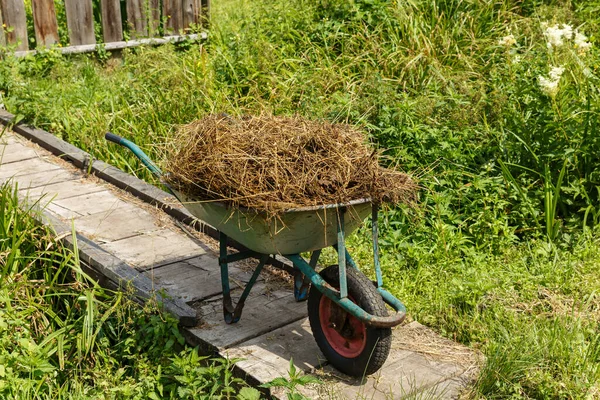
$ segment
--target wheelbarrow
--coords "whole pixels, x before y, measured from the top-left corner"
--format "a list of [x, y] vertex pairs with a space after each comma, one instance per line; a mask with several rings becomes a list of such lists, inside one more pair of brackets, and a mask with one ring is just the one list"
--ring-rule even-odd
[[[227, 207], [224, 203], [200, 201], [165, 185], [192, 215], [219, 230], [220, 253], [219, 258], [223, 295], [223, 310], [225, 323], [231, 324], [239, 321], [246, 300], [262, 269], [272, 255], [280, 255], [291, 261], [296, 271], [294, 278], [294, 294], [296, 301], [308, 300], [308, 315], [312, 332], [317, 344], [330, 364], [345, 374], [358, 377], [374, 373], [382, 367], [388, 356], [391, 346], [392, 335], [391, 328], [401, 323], [405, 319], [406, 309], [403, 303], [383, 288], [383, 279], [379, 260], [378, 237], [378, 214], [379, 206], [368, 199], [359, 199], [347, 203], [288, 209], [277, 218], [268, 218], [266, 214], [251, 209]], [[345, 237], [358, 228], [370, 213], [372, 221], [373, 256], [376, 278], [374, 283], [360, 271], [345, 246]], [[249, 258], [258, 259], [258, 264], [235, 306], [232, 301], [227, 264]], [[106, 133], [106, 140], [122, 145], [132, 151], [154, 175], [160, 178], [164, 177], [159, 169], [139, 147], [132, 142], [111, 133]], [[322, 269], [319, 274], [315, 271], [322, 249], [331, 245], [338, 253], [338, 264]], [[234, 254], [228, 254], [227, 247], [228, 236], [248, 249]], [[307, 261], [300, 253], [311, 253]]]

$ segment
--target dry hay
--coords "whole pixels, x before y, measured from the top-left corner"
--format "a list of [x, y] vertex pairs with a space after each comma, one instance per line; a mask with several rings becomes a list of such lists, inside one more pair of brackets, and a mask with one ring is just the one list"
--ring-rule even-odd
[[180, 127], [172, 143], [166, 150], [162, 165], [166, 174], [166, 182], [177, 190], [201, 201], [221, 201], [231, 206], [254, 209], [274, 215], [286, 209], [347, 202], [353, 200], [370, 197], [374, 202], [407, 203], [414, 201], [417, 186], [407, 174], [381, 167], [379, 163], [380, 153], [369, 146], [363, 133], [348, 125], [311, 121], [296, 117], [254, 116], [237, 120], [223, 115], [213, 115]]

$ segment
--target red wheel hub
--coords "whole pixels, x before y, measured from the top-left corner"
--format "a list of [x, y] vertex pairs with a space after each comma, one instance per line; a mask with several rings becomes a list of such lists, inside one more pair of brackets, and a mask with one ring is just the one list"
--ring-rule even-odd
[[319, 306], [319, 317], [322, 330], [328, 342], [335, 351], [342, 356], [348, 358], [354, 358], [360, 355], [366, 346], [367, 337], [365, 324], [344, 310], [324, 295], [321, 298]]

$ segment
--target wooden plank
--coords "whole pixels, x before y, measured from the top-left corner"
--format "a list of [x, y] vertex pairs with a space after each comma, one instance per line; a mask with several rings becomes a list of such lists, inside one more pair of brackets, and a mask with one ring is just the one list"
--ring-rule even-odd
[[[4, 33], [4, 29], [3, 28], [1, 32], [0, 30], [0, 46], [4, 46], [6, 43], [6, 38]], [[4, 27], [3, 26], [4, 22], [2, 16], [2, 8], [0, 3], [0, 26]]]
[[183, 25], [183, 29], [189, 29], [191, 24], [199, 24], [201, 16], [201, 0], [183, 0], [183, 19], [182, 23]]
[[103, 33], [103, 38], [105, 43], [121, 41], [123, 39], [122, 22], [120, 4], [120, 0], [101, 0], [101, 13]]
[[[247, 300], [239, 323], [228, 325], [223, 320], [221, 295], [207, 299], [195, 307], [198, 311], [202, 322], [201, 326], [189, 331], [203, 342], [211, 344], [215, 348], [223, 350], [244, 342], [304, 318], [307, 314], [306, 302], [295, 302], [292, 289], [271, 289], [272, 284], [257, 283]], [[235, 302], [241, 293], [241, 289], [237, 288], [231, 292]]]
[[92, 0], [65, 0], [65, 6], [70, 42], [71, 46], [94, 44], [96, 43], [94, 32], [94, 24], [92, 4]]
[[6, 164], [25, 160], [39, 157], [38, 153], [32, 148], [19, 143], [15, 143], [6, 145], [0, 144], [0, 164]]
[[17, 44], [16, 49], [20, 51], [24, 51], [28, 49], [28, 40], [25, 9], [23, 0], [0, 0], [0, 11], [2, 14], [3, 22], [6, 26], [6, 43], [11, 44]]
[[78, 196], [55, 200], [53, 203], [58, 206], [75, 212], [80, 215], [90, 215], [100, 213], [106, 213], [121, 208], [127, 207], [128, 203], [118, 198], [112, 191], [104, 190], [104, 191], [86, 194]]
[[182, 0], [163, 0], [163, 17], [165, 20], [165, 24], [164, 29], [165, 33], [179, 33], [180, 30], [183, 29], [183, 13]]
[[[76, 166], [80, 168], [85, 167], [86, 159], [90, 156], [80, 149], [60, 139], [46, 131], [30, 127], [26, 125], [19, 124], [11, 127], [13, 131], [39, 145], [53, 154], [70, 161]], [[0, 110], [0, 123], [10, 126], [14, 118], [13, 115], [4, 110]]]
[[52, 226], [63, 244], [73, 250], [76, 241], [80, 259], [82, 263], [92, 268], [98, 275], [107, 279], [117, 288], [124, 290], [133, 289], [136, 296], [143, 299], [153, 298], [163, 305], [164, 309], [177, 317], [182, 326], [195, 326], [197, 322], [196, 312], [192, 308], [177, 300], [166, 298], [156, 292], [153, 283], [145, 276], [127, 265], [121, 260], [101, 248], [83, 235], [77, 234], [75, 239], [70, 235], [71, 227], [42, 209], [39, 214], [33, 214], [42, 223]]
[[35, 158], [7, 164], [0, 165], [0, 179], [7, 179], [13, 177], [18, 177], [24, 175], [47, 172], [51, 172], [60, 168], [59, 166], [48, 162], [41, 158]]
[[[305, 318], [228, 349], [225, 354], [229, 357], [242, 359], [236, 365], [258, 382], [265, 383], [274, 379], [288, 374], [290, 359], [293, 359], [297, 369], [309, 373], [323, 365], [326, 361], [324, 356], [319, 349], [313, 337], [308, 319]], [[317, 398], [317, 396], [308, 396], [307, 392], [302, 394], [310, 398]]]
[[32, 0], [32, 9], [37, 46], [49, 47], [59, 42], [58, 26], [57, 21], [54, 0]]
[[112, 253], [132, 266], [141, 270], [145, 270], [166, 264], [175, 262], [204, 254], [209, 250], [206, 245], [193, 240], [184, 234], [167, 229], [162, 229], [149, 233], [104, 244], [101, 246], [106, 250]]
[[144, 210], [131, 204], [128, 204], [119, 208], [80, 217], [75, 219], [74, 222], [77, 231], [83, 233], [84, 235], [97, 243], [105, 243], [140, 235], [160, 229], [156, 224], [153, 216]]
[[126, 6], [127, 16], [127, 23], [129, 27], [131, 36], [134, 37], [144, 37], [148, 36], [148, 20], [146, 14], [146, 0], [127, 0]]
[[[199, 33], [201, 34], [167, 36], [160, 38], [150, 38], [128, 41], [124, 41], [108, 43], [104, 46], [107, 51], [111, 51], [147, 45], [155, 46], [170, 43], [178, 43], [187, 40], [205, 40], [208, 36], [206, 32]], [[90, 45], [71, 46], [60, 48], [59, 51], [63, 54], [78, 54], [92, 52], [96, 51], [96, 47], [95, 43]], [[20, 51], [13, 53], [17, 57], [23, 57], [29, 55], [34, 55], [38, 52], [34, 50], [28, 51]]]
[[89, 194], [106, 190], [104, 186], [86, 183], [79, 179], [75, 180], [71, 180], [35, 188], [21, 189], [22, 194], [27, 197], [30, 201], [34, 201], [42, 197], [55, 200], [62, 199]]
[[[147, 272], [147, 275], [156, 283], [158, 287], [166, 289], [172, 296], [188, 303], [202, 300], [222, 293], [220, 270], [217, 255], [211, 252], [197, 257], [160, 267]], [[229, 270], [230, 282], [233, 288], [248, 282], [252, 274], [253, 270], [244, 270], [230, 264]], [[261, 276], [258, 281], [262, 281]]]
[[160, 23], [161, 19], [160, 0], [147, 0], [148, 2], [149, 11], [150, 11], [148, 24], [149, 26], [149, 31], [148, 33], [151, 38], [159, 34]]
[[[13, 178], [13, 182], [17, 182], [19, 190], [25, 189], [41, 187], [52, 184], [69, 180], [77, 179], [78, 176], [70, 172], [63, 169], [50, 169], [48, 170], [44, 170], [28, 174], [18, 176]], [[0, 165], [0, 170], [3, 168]], [[0, 176], [1, 181], [3, 177]]]

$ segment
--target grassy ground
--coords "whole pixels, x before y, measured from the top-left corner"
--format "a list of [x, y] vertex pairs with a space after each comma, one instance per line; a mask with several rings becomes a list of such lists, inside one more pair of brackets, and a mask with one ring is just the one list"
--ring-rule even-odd
[[99, 287], [82, 271], [76, 254], [63, 247], [48, 227], [37, 224], [30, 214], [35, 215], [35, 210], [24, 210], [19, 207], [16, 189], [4, 184], [0, 189], [0, 397], [8, 399], [180, 399], [221, 398], [258, 399], [258, 392], [232, 376], [232, 362], [225, 360], [208, 360], [198, 355], [196, 350], [184, 347], [184, 341], [177, 328], [177, 321], [164, 314], [151, 301], [142, 308], [126, 293], [109, 291]]
[[[212, 112], [293, 114], [357, 124], [389, 155], [390, 162], [418, 175], [423, 186], [420, 209], [390, 208], [382, 217], [382, 261], [389, 288], [406, 303], [412, 316], [443, 334], [481, 350], [488, 357], [471, 395], [483, 398], [593, 398], [599, 396], [600, 253], [599, 249], [600, 143], [598, 139], [600, 54], [596, 40], [600, 31], [599, 1], [468, 1], [298, 0], [291, 3], [277, 0], [215, 0], [210, 42], [125, 51], [122, 60], [90, 57], [66, 59], [51, 51], [24, 61], [6, 59], [0, 66], [0, 88], [7, 108], [34, 125], [51, 131], [103, 159], [147, 179], [152, 179], [132, 156], [104, 143], [102, 136], [107, 129], [134, 140], [154, 158], [160, 158], [160, 143], [167, 141], [175, 126]], [[370, 252], [365, 230], [350, 238], [351, 251], [367, 266]], [[569, 34], [557, 42], [556, 30], [566, 33], [566, 23], [589, 38]]]

